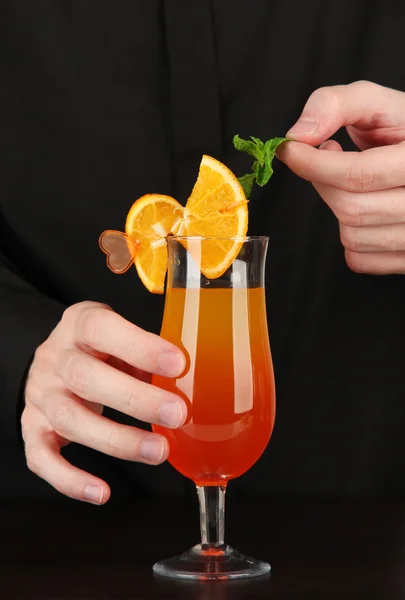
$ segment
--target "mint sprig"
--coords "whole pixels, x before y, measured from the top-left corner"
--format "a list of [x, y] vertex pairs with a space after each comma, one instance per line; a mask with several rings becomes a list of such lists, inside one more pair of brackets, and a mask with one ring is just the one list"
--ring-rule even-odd
[[272, 163], [277, 149], [280, 144], [290, 139], [277, 137], [268, 140], [264, 143], [258, 138], [250, 136], [250, 140], [241, 139], [237, 133], [233, 139], [233, 144], [236, 149], [247, 153], [255, 159], [252, 166], [252, 172], [243, 176], [238, 179], [241, 184], [247, 199], [250, 197], [254, 183], [262, 187], [267, 184], [273, 173]]

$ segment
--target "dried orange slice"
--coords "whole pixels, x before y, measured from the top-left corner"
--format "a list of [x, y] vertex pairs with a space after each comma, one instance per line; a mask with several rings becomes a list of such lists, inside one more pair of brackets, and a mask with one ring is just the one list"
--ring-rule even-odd
[[242, 238], [246, 236], [248, 225], [248, 212], [247, 201], [241, 185], [235, 175], [223, 164], [210, 156], [204, 155], [201, 162], [198, 177], [184, 210], [184, 218], [175, 228], [174, 234], [183, 236], [200, 236], [212, 238], [204, 242], [200, 265], [200, 269], [204, 276], [211, 279], [219, 277], [227, 270], [239, 253], [243, 243], [241, 239], [228, 239], [232, 238]]
[[172, 197], [158, 194], [148, 194], [138, 199], [132, 206], [127, 216], [125, 229], [128, 236], [137, 242], [137, 250], [134, 258], [134, 262], [139, 276], [146, 288], [152, 293], [163, 293], [165, 277], [167, 268], [167, 248], [166, 237], [173, 229], [177, 231], [183, 217], [184, 208]]

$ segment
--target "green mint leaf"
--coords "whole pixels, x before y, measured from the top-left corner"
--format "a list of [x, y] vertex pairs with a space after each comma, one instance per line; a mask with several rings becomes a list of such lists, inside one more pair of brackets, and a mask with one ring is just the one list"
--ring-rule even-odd
[[264, 153], [270, 153], [274, 154], [280, 144], [286, 141], [289, 141], [289, 138], [280, 137], [276, 137], [271, 139], [267, 140], [264, 146]]
[[238, 179], [242, 186], [246, 199], [249, 199], [256, 177], [256, 173], [251, 173], [239, 178]]
[[267, 184], [269, 180], [273, 173], [273, 169], [271, 165], [272, 160], [265, 160], [265, 163], [263, 167], [260, 167], [259, 171], [257, 172], [256, 179], [256, 183], [261, 187], [262, 187]]
[[253, 165], [252, 166], [252, 170], [254, 174], [258, 175], [259, 172], [262, 167], [261, 163], [258, 161], [254, 161]]
[[239, 179], [245, 192], [246, 198], [249, 198], [254, 182], [255, 182], [261, 187], [267, 184], [273, 173], [272, 163], [278, 146], [284, 142], [289, 140], [289, 138], [276, 137], [268, 140], [264, 143], [258, 138], [251, 136], [252, 141], [240, 139], [239, 135], [235, 135], [233, 140], [234, 146], [237, 150], [246, 152], [256, 159], [252, 166], [252, 173], [245, 175]]
[[236, 134], [233, 139], [233, 143], [235, 148], [240, 151], [246, 152], [252, 156], [258, 161], [263, 162], [264, 156], [263, 148], [262, 150], [255, 141], [243, 140]]
[[260, 151], [262, 152], [264, 151], [264, 147], [265, 145], [260, 139], [253, 136], [250, 136], [253, 141], [257, 146]]

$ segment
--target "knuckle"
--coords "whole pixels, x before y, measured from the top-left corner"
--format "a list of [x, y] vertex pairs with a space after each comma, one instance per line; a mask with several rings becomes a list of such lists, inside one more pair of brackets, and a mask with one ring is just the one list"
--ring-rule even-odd
[[25, 388], [25, 403], [31, 403], [36, 406], [38, 405], [41, 397], [41, 390], [38, 384], [36, 383], [34, 374], [32, 373], [28, 376]]
[[118, 424], [113, 426], [110, 430], [105, 441], [105, 453], [107, 454], [123, 460], [131, 460], [129, 461], [139, 460], [138, 456], [139, 452], [136, 448], [139, 446], [134, 429], [128, 426]]
[[335, 214], [341, 224], [352, 227], [360, 227], [363, 222], [363, 213], [361, 205], [357, 198], [349, 194], [339, 199], [336, 204], [335, 209]]
[[131, 335], [123, 340], [123, 347], [125, 355], [128, 357], [128, 361], [132, 364], [136, 363], [137, 359], [141, 352], [145, 357], [149, 354], [145, 346], [140, 342], [139, 336], [135, 335]]
[[42, 458], [42, 453], [40, 449], [35, 446], [26, 447], [25, 454], [26, 452], [26, 463], [29, 470], [38, 476], [41, 472]]
[[366, 272], [363, 255], [346, 249], [345, 256], [346, 263], [350, 270], [354, 272], [360, 274]]
[[350, 167], [347, 173], [347, 191], [364, 193], [372, 190], [376, 181], [376, 174], [373, 168], [364, 165], [363, 159], [361, 158], [361, 154], [357, 154], [354, 158]]
[[104, 334], [105, 328], [105, 309], [98, 305], [97, 307], [93, 306], [88, 307], [83, 310], [78, 317], [77, 322], [77, 330], [78, 338], [86, 345], [91, 346], [98, 343]]
[[55, 353], [53, 348], [49, 341], [45, 341], [37, 348], [34, 354], [33, 364], [42, 370], [42, 369], [46, 369], [53, 365], [54, 361], [54, 357]]
[[324, 105], [329, 107], [333, 114], [333, 112], [338, 109], [340, 101], [338, 90], [340, 89], [340, 86], [322, 86], [314, 91], [311, 95], [309, 101], [313, 101], [319, 105]]
[[22, 413], [20, 421], [21, 425], [21, 431], [24, 442], [26, 441], [27, 437], [32, 430], [32, 419], [30, 416], [30, 410], [26, 408], [25, 408]]
[[360, 241], [358, 235], [358, 229], [354, 227], [349, 227], [344, 225], [340, 225], [340, 239], [343, 246], [349, 251], [354, 253], [358, 253], [360, 249]]
[[128, 411], [128, 413], [134, 416], [138, 413], [141, 400], [141, 395], [138, 386], [132, 386], [124, 397], [124, 402], [125, 406]]
[[355, 88], [360, 91], [360, 90], [367, 94], [371, 94], [376, 91], [376, 89], [382, 87], [377, 84], [373, 82], [366, 80], [357, 80], [349, 84], [348, 83], [349, 87]]
[[91, 367], [88, 360], [82, 355], [74, 352], [68, 354], [65, 361], [64, 374], [64, 380], [69, 389], [79, 395], [85, 394], [91, 384]]
[[127, 458], [128, 454], [123, 447], [124, 440], [120, 433], [119, 429], [114, 427], [111, 430], [107, 438], [106, 445], [106, 450], [108, 454], [122, 458]]
[[66, 308], [62, 315], [61, 322], [64, 323], [71, 324], [75, 322], [81, 310], [80, 307], [81, 303], [77, 303], [79, 304], [74, 304]]
[[72, 305], [66, 308], [62, 316], [61, 322], [66, 324], [70, 327], [74, 326], [83, 313], [89, 310], [98, 310], [96, 309], [113, 310], [108, 305], [91, 301], [83, 301]]
[[49, 411], [48, 416], [50, 422], [52, 426], [58, 434], [63, 435], [70, 435], [74, 431], [76, 422], [76, 409], [69, 404], [62, 402], [59, 402]]

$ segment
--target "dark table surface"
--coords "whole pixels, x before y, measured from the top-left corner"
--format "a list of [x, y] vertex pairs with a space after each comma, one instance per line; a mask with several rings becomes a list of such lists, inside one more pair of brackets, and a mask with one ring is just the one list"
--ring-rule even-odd
[[300, 500], [284, 502], [279, 501], [241, 502], [229, 493], [226, 541], [243, 552], [268, 561], [272, 564], [272, 575], [263, 579], [234, 582], [203, 583], [187, 582], [179, 583], [153, 577], [152, 565], [156, 560], [176, 554], [199, 541], [197, 506], [193, 500], [146, 500], [123, 504], [116, 501], [102, 508], [81, 504], [69, 500], [51, 501], [1, 502], [0, 507], [0, 600], [68, 600], [143, 600], [152, 599], [167, 600], [189, 598], [195, 600], [261, 599], [334, 600], [345, 599], [392, 600], [405, 598], [405, 504], [389, 502], [373, 503], [354, 501], [309, 502]]

